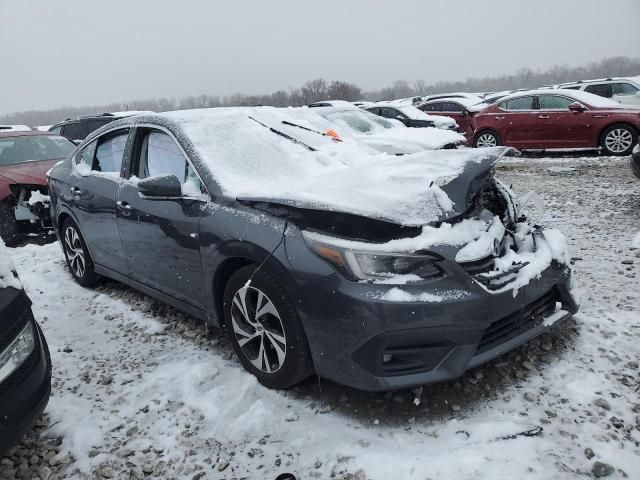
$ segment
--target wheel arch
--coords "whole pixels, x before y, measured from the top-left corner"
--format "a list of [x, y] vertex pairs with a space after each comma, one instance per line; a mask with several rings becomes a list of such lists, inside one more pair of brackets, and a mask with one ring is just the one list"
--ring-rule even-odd
[[491, 133], [495, 136], [499, 144], [502, 140], [502, 138], [500, 134], [495, 128], [491, 127], [483, 127], [475, 131], [473, 138], [473, 146], [475, 147], [477, 141], [480, 136], [484, 133]]
[[600, 145], [604, 139], [603, 137], [605, 132], [609, 129], [615, 126], [622, 126], [630, 128], [637, 138], [639, 133], [640, 129], [631, 123], [626, 121], [612, 121], [601, 128], [598, 134], [598, 144]]

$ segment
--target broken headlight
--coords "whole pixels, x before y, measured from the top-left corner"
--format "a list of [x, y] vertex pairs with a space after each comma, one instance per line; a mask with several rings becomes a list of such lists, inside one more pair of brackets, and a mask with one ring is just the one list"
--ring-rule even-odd
[[303, 232], [305, 241], [312, 251], [329, 263], [350, 280], [356, 280], [381, 281], [392, 284], [394, 277], [410, 275], [415, 276], [415, 280], [433, 278], [443, 275], [443, 270], [436, 264], [443, 259], [435, 254], [427, 253], [419, 254], [376, 252], [349, 248], [327, 241], [319, 241], [315, 235]]

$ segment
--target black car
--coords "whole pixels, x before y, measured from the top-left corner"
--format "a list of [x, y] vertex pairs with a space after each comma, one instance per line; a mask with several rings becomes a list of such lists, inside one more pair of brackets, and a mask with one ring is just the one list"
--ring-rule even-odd
[[63, 121], [53, 125], [49, 128], [49, 132], [61, 135], [72, 141], [78, 142], [87, 137], [90, 133], [103, 126], [109, 123], [119, 119], [138, 114], [147, 114], [153, 112], [139, 111], [134, 111], [130, 112], [126, 112], [104, 113], [95, 115], [81, 116], [67, 119]]
[[48, 348], [44, 337], [32, 314], [30, 302], [10, 264], [8, 254], [0, 239], [0, 458], [23, 437], [43, 412], [48, 402], [51, 388], [51, 364]]
[[415, 127], [419, 128], [424, 127], [433, 127], [435, 126], [434, 122], [430, 120], [411, 118], [396, 107], [390, 105], [386, 106], [376, 106], [366, 107], [365, 110], [383, 117], [398, 120], [408, 127]]
[[637, 178], [640, 179], [640, 139], [637, 144], [634, 148], [631, 157], [630, 164], [632, 171]]
[[398, 157], [380, 154], [340, 131], [311, 109], [279, 109], [266, 107], [193, 110], [136, 117], [115, 122], [91, 134], [73, 155], [50, 171], [51, 216], [72, 276], [82, 285], [91, 286], [102, 276], [118, 280], [208, 322], [223, 327], [242, 364], [266, 386], [286, 389], [314, 373], [359, 389], [380, 390], [407, 387], [460, 376], [466, 369], [487, 361], [540, 334], [577, 311], [562, 233], [528, 224], [509, 189], [493, 177], [494, 165], [505, 152], [503, 147], [478, 150], [439, 150]]

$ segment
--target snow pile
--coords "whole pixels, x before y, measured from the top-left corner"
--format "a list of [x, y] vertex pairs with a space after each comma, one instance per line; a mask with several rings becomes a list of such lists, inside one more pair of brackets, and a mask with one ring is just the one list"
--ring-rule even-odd
[[22, 289], [22, 284], [15, 274], [15, 268], [8, 251], [4, 243], [2, 238], [0, 238], [0, 289], [11, 287], [19, 290]]

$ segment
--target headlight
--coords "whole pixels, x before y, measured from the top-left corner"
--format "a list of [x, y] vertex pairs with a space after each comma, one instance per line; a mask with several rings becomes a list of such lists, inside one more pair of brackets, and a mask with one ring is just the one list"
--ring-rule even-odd
[[4, 381], [11, 374], [24, 362], [34, 349], [35, 345], [35, 340], [33, 324], [30, 320], [22, 330], [6, 349], [0, 352], [0, 382]]
[[312, 251], [332, 265], [340, 272], [348, 278], [352, 280], [384, 281], [388, 284], [395, 277], [401, 275], [413, 275], [422, 279], [435, 278], [443, 275], [442, 269], [437, 266], [437, 262], [443, 259], [435, 254], [428, 254], [382, 253], [356, 250], [317, 240], [313, 235], [303, 232], [303, 238]]

